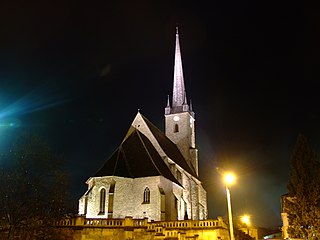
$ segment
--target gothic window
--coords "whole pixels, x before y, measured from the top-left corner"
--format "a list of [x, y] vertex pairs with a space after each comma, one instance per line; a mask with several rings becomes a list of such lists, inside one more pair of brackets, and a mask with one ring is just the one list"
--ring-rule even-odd
[[106, 191], [103, 187], [100, 191], [100, 209], [99, 214], [104, 214], [105, 212], [105, 203], [106, 195]]
[[113, 210], [114, 196], [115, 186], [115, 182], [112, 182], [110, 185], [108, 197], [108, 218], [112, 218], [113, 214]]
[[175, 124], [174, 129], [175, 134], [177, 132], [179, 132], [179, 128], [178, 124]]
[[143, 199], [143, 203], [150, 203], [150, 191], [148, 187], [146, 187], [144, 191]]

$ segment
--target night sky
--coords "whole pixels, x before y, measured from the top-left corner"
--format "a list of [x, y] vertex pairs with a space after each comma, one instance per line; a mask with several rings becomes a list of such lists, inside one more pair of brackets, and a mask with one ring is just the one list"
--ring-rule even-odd
[[56, 152], [64, 154], [67, 168], [71, 176], [72, 194], [76, 201], [86, 190], [85, 181], [96, 172], [118, 146], [125, 135], [138, 110], [163, 131], [164, 124], [164, 109], [168, 95], [172, 96], [175, 31], [175, 26], [179, 25], [180, 41], [187, 97], [191, 98], [196, 117], [196, 132], [200, 163], [200, 177], [208, 193], [209, 217], [225, 216], [227, 211], [224, 187], [216, 170], [217, 167], [234, 171], [238, 175], [237, 183], [231, 190], [234, 217], [246, 213], [250, 214], [255, 225], [263, 227], [277, 227], [281, 225], [280, 212], [280, 196], [286, 192], [286, 186], [289, 178], [290, 158], [298, 133], [304, 133], [314, 149], [320, 150], [320, 102], [319, 98], [320, 54], [320, 17], [313, 3], [296, 3], [292, 1], [191, 1], [63, 1], [22, 1], [0, 1], [0, 150], [6, 151], [8, 142], [21, 132], [33, 132], [44, 137]]

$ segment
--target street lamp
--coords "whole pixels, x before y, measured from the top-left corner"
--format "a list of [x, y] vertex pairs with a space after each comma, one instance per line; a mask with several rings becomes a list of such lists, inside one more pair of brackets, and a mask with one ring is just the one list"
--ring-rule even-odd
[[250, 216], [248, 215], [243, 215], [242, 217], [241, 215], [241, 220], [245, 225], [249, 226], [250, 224]]
[[224, 175], [224, 181], [226, 185], [227, 200], [228, 210], [229, 227], [230, 235], [230, 240], [235, 240], [234, 235], [233, 223], [232, 218], [231, 201], [231, 197], [229, 187], [231, 185], [235, 182], [235, 175], [231, 173], [228, 173]]
[[246, 234], [250, 235], [249, 234], [249, 227], [251, 223], [250, 220], [250, 216], [248, 215], [243, 215], [242, 217], [241, 215], [241, 220], [246, 226], [247, 230]]

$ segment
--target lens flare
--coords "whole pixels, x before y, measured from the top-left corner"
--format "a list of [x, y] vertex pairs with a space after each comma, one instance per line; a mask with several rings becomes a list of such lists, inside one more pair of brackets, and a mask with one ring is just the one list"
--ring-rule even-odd
[[5, 107], [2, 109], [0, 109], [0, 128], [16, 128], [21, 126], [22, 124], [18, 117], [24, 115], [35, 112], [40, 111], [57, 106], [71, 100], [69, 99], [63, 99], [61, 95], [62, 95], [61, 91], [58, 91], [57, 87], [48, 82], [38, 87]]

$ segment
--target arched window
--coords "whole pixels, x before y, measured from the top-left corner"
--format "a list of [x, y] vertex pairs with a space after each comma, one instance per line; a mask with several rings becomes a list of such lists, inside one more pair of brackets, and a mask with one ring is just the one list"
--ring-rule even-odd
[[178, 124], [175, 124], [174, 129], [175, 134], [177, 132], [179, 132], [179, 128]]
[[150, 203], [150, 191], [148, 187], [146, 187], [144, 191], [143, 199], [143, 203]]
[[103, 187], [100, 191], [100, 210], [99, 214], [104, 214], [105, 212], [105, 205], [106, 195], [106, 191]]

